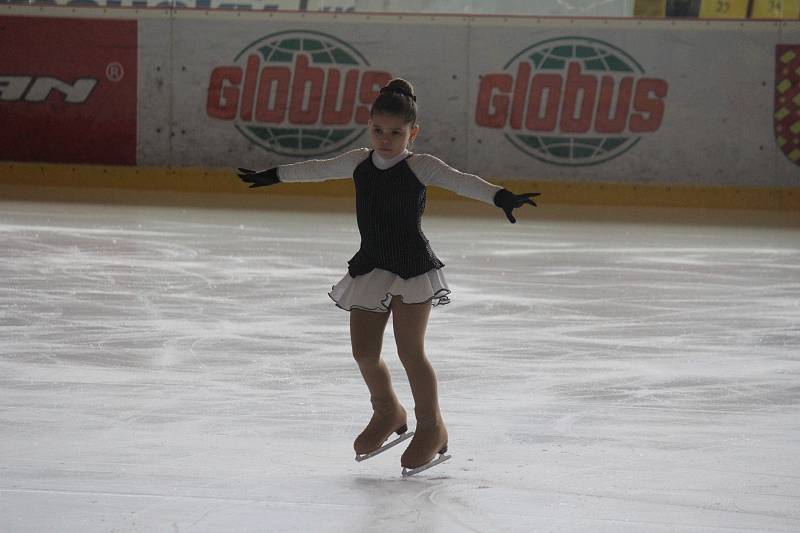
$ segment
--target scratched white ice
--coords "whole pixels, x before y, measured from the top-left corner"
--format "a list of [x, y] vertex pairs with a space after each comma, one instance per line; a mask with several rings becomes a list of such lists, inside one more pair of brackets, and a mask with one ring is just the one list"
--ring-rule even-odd
[[[353, 461], [352, 440], [371, 416], [367, 393], [350, 354], [347, 313], [336, 308], [326, 294], [359, 244], [353, 214], [92, 206], [0, 202], [0, 532], [221, 531], [639, 532], [800, 531], [800, 232], [797, 227], [623, 223], [537, 219], [531, 211], [514, 227], [502, 219], [427, 216], [424, 229], [446, 266], [454, 303], [433, 310], [426, 349], [438, 372], [453, 460], [415, 478], [400, 479], [399, 450], [360, 464]], [[413, 407], [389, 327], [383, 348], [402, 401]]]

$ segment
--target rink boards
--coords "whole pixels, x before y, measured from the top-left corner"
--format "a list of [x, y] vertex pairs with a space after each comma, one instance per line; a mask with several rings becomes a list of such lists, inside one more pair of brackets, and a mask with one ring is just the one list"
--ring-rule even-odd
[[[241, 165], [260, 168], [312, 158], [324, 158], [367, 144], [368, 107], [382, 84], [395, 75], [412, 80], [418, 92], [422, 130], [413, 150], [435, 154], [453, 166], [508, 185], [529, 182], [563, 202], [711, 205], [797, 209], [800, 202], [800, 22], [757, 21], [696, 21], [307, 13], [5, 6], [0, 17], [0, 36], [6, 44], [0, 60], [0, 106], [6, 126], [0, 134], [1, 183], [21, 185], [77, 185], [232, 192], [242, 190], [228, 169]], [[352, 185], [343, 181], [302, 187], [310, 194], [350, 194]]]

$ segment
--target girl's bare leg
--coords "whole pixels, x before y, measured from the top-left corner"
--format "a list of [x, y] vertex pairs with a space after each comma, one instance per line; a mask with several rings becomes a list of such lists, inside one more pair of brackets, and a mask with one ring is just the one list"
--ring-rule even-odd
[[390, 314], [352, 309], [350, 315], [350, 324], [352, 351], [361, 373], [370, 393], [370, 398], [373, 408], [373, 416], [366, 428], [355, 440], [354, 447], [357, 454], [366, 454], [379, 448], [393, 432], [405, 431], [406, 415], [394, 392], [388, 367], [380, 357], [384, 332]]
[[448, 435], [440, 412], [438, 400], [438, 389], [435, 371], [425, 355], [424, 340], [427, 324], [431, 309], [431, 303], [417, 304], [404, 304], [398, 299], [394, 299], [391, 306], [393, 325], [399, 357], [407, 373], [415, 403], [415, 411], [417, 422], [414, 438], [401, 459], [402, 466], [409, 468], [416, 468], [429, 462], [440, 452], [446, 451]]

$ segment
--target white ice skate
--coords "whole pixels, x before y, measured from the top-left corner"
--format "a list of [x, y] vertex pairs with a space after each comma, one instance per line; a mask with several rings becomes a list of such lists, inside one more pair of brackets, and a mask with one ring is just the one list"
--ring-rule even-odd
[[453, 456], [449, 455], [445, 455], [446, 449], [445, 451], [439, 454], [437, 458], [419, 467], [411, 469], [403, 468], [402, 473], [402, 477], [409, 477], [424, 471], [450, 459]]
[[364, 454], [356, 454], [355, 459], [358, 462], [364, 461], [382, 453], [387, 450], [393, 447], [410, 438], [414, 435], [414, 431], [410, 432], [406, 432], [401, 434], [394, 440], [389, 442], [384, 443], [381, 447], [371, 452]]

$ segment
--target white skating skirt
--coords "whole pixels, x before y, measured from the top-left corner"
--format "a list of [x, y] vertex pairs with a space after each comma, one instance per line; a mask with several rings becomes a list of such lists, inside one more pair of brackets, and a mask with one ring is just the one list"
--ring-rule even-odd
[[442, 305], [449, 303], [450, 290], [445, 279], [442, 269], [433, 269], [421, 275], [407, 279], [386, 270], [376, 268], [368, 273], [354, 278], [347, 274], [333, 287], [329, 295], [337, 306], [347, 311], [358, 309], [376, 312], [388, 312], [393, 298], [398, 297], [402, 303], [413, 304], [431, 302], [433, 306]]

